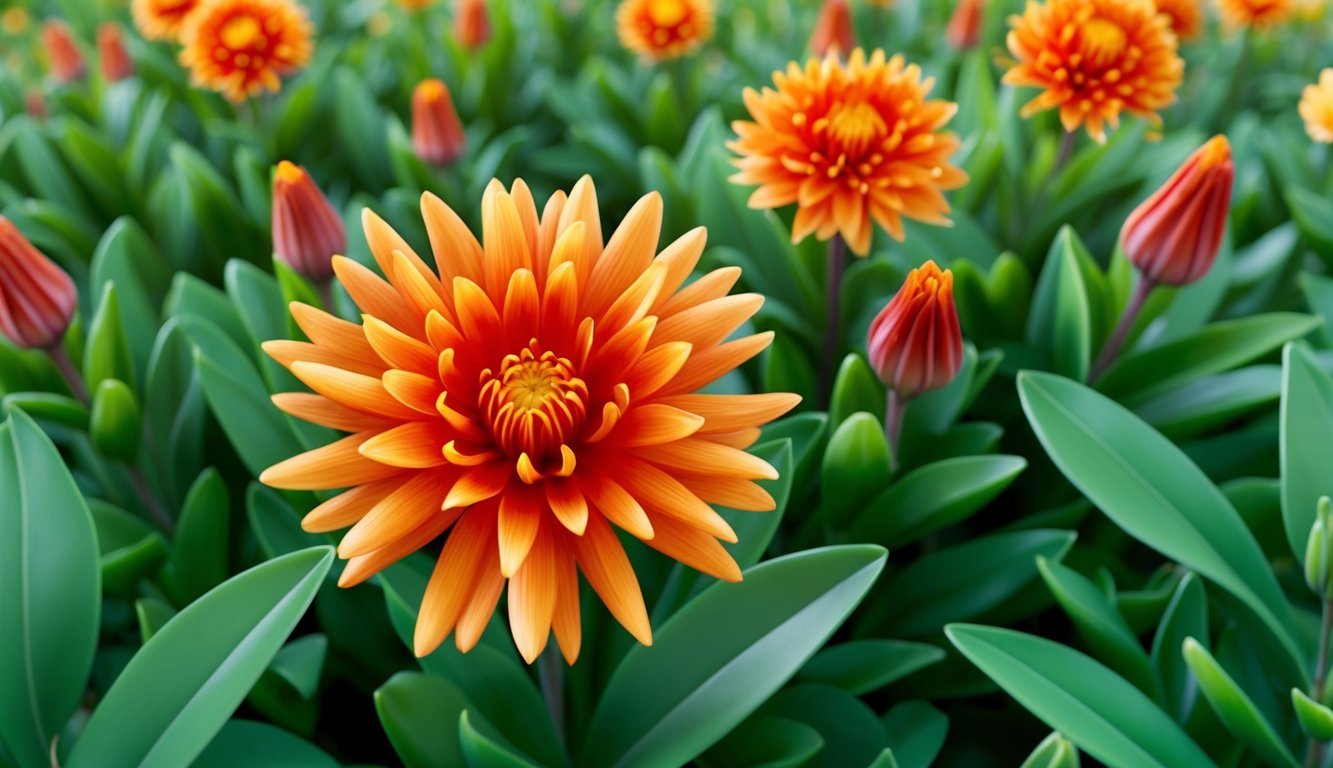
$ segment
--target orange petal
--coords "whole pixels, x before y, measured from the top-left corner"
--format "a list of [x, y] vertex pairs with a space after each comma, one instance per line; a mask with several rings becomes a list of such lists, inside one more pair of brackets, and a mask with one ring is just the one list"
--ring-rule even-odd
[[333, 256], [332, 263], [339, 280], [358, 307], [368, 314], [378, 317], [411, 336], [421, 338], [423, 333], [422, 318], [416, 315], [394, 287], [365, 267], [350, 259], [340, 256]]
[[457, 507], [464, 507], [490, 499], [499, 494], [505, 487], [510, 476], [510, 468], [503, 462], [492, 462], [466, 470], [450, 490], [442, 505], [442, 510]]
[[661, 264], [653, 264], [647, 269], [614, 301], [601, 318], [600, 327], [603, 333], [612, 333], [643, 318], [648, 312], [660, 291], [666, 274], [666, 267]]
[[437, 414], [437, 403], [443, 388], [438, 379], [404, 370], [392, 369], [384, 372], [381, 383], [386, 392], [398, 402], [419, 414]]
[[496, 302], [503, 297], [513, 271], [520, 269], [531, 269], [531, 257], [522, 222], [513, 199], [498, 180], [492, 180], [484, 192], [482, 203], [483, 241], [485, 254], [482, 265], [486, 293]]
[[644, 353], [629, 369], [625, 375], [626, 383], [638, 401], [650, 397], [673, 379], [683, 367], [693, 350], [693, 346], [686, 342], [667, 342]]
[[317, 394], [298, 392], [287, 392], [272, 395], [271, 399], [277, 408], [292, 416], [322, 426], [347, 432], [357, 432], [371, 430], [381, 430], [393, 425], [393, 421], [367, 414], [348, 408]]
[[291, 316], [310, 340], [317, 344], [357, 360], [364, 365], [370, 367], [382, 366], [382, 361], [367, 341], [361, 326], [334, 316], [312, 306], [298, 302], [290, 303]]
[[383, 274], [393, 277], [395, 272], [393, 253], [397, 251], [405, 255], [415, 271], [423, 277], [434, 280], [434, 276], [430, 270], [402, 237], [380, 217], [368, 208], [362, 208], [362, 224], [372, 255]]
[[494, 541], [497, 513], [492, 505], [482, 505], [465, 513], [447, 538], [442, 552], [425, 590], [414, 633], [414, 654], [419, 657], [427, 656], [438, 647], [453, 629], [470, 597], [486, 552], [495, 550]]
[[547, 645], [557, 602], [558, 589], [556, 560], [551, 536], [543, 532], [537, 539], [529, 555], [509, 584], [508, 603], [511, 631], [518, 649], [527, 663], [532, 664]]
[[296, 362], [291, 367], [292, 373], [317, 393], [347, 407], [364, 412], [395, 419], [409, 419], [415, 417], [415, 412], [390, 395], [379, 378], [354, 373], [330, 366], [316, 363]]
[[503, 303], [503, 321], [506, 343], [509, 349], [519, 349], [526, 345], [528, 341], [537, 336], [537, 322], [540, 309], [540, 300], [534, 275], [529, 269], [519, 269], [513, 273], [509, 279]]
[[393, 270], [391, 274], [391, 283], [408, 303], [416, 315], [423, 317], [432, 310], [444, 313], [449, 311], [441, 295], [443, 291], [437, 278], [427, 270], [424, 276], [402, 251], [395, 250], [392, 256]]
[[581, 472], [580, 482], [588, 498], [597, 509], [608, 521], [639, 539], [649, 539], [653, 537], [654, 530], [645, 511], [638, 501], [616, 481], [597, 472]]
[[460, 329], [467, 341], [472, 345], [481, 345], [494, 344], [501, 341], [500, 333], [502, 328], [500, 318], [495, 306], [482, 288], [469, 280], [460, 277], [454, 280], [454, 292], [455, 308], [458, 315]]
[[585, 306], [592, 315], [597, 316], [607, 307], [647, 269], [656, 252], [662, 221], [663, 206], [661, 196], [654, 191], [636, 202], [613, 234], [594, 266], [587, 284], [587, 300]]
[[521, 179], [515, 179], [511, 187], [510, 194], [522, 225], [522, 229], [527, 243], [531, 261], [536, 266], [536, 254], [539, 244], [539, 221], [536, 206], [536, 202], [528, 185]]
[[742, 275], [741, 268], [732, 266], [715, 270], [701, 277], [677, 293], [662, 305], [657, 313], [662, 317], [670, 316], [700, 304], [726, 296]]
[[718, 513], [692, 493], [682, 484], [657, 467], [640, 460], [622, 457], [616, 466], [615, 477], [650, 513], [659, 513], [679, 519], [716, 537], [732, 543], [737, 541], [736, 535], [730, 526]]
[[[569, 343], [571, 335], [568, 329], [574, 327], [579, 309], [577, 277], [574, 266], [569, 263], [562, 263], [552, 269], [548, 277], [541, 302], [541, 326], [544, 335], [555, 348], [560, 348]], [[569, 231], [582, 231], [581, 225]]]
[[738, 339], [707, 349], [695, 349], [677, 376], [659, 392], [660, 397], [693, 392], [725, 375], [764, 350], [771, 344], [774, 335], [772, 331], [762, 333]]
[[704, 250], [707, 239], [706, 228], [698, 227], [688, 232], [666, 247], [656, 260], [667, 265], [668, 269], [664, 284], [653, 310], [655, 314], [660, 314], [659, 308], [667, 303], [686, 281], [695, 268]]
[[[461, 276], [475, 281], [481, 279], [482, 247], [460, 217], [446, 204], [434, 194], [427, 192], [422, 196], [421, 207], [431, 245], [444, 286], [452, 285], [453, 278]], [[452, 306], [452, 298], [446, 290], [445, 302]]]
[[603, 243], [600, 217], [595, 188], [591, 178], [585, 175], [575, 185], [561, 211], [558, 230], [562, 233], [576, 222], [582, 222], [585, 227], [582, 249], [571, 254], [570, 260], [574, 263], [582, 290], [602, 249]]
[[574, 545], [579, 566], [589, 583], [621, 625], [644, 645], [652, 645], [651, 627], [637, 578], [620, 542], [608, 524], [598, 516], [591, 515], [584, 536], [574, 538]]
[[657, 515], [653, 519], [656, 536], [646, 542], [649, 546], [690, 567], [724, 581], [737, 582], [741, 580], [741, 572], [734, 559], [716, 539], [690, 525], [668, 517]]
[[429, 544], [448, 528], [455, 520], [455, 516], [443, 515], [436, 515], [428, 518], [416, 528], [389, 545], [365, 554], [350, 558], [338, 581], [339, 587], [349, 587], [354, 586], [377, 574], [383, 569]]
[[499, 554], [501, 575], [510, 579], [523, 563], [535, 541], [545, 509], [534, 495], [522, 491], [514, 490], [502, 496], [500, 501], [498, 523]]
[[709, 475], [723, 475], [752, 480], [775, 480], [778, 476], [776, 470], [765, 461], [749, 453], [702, 438], [687, 438], [672, 442], [649, 446], [636, 452], [637, 456], [667, 468]]
[[410, 371], [421, 374], [434, 374], [436, 369], [437, 354], [432, 347], [399, 331], [392, 326], [370, 315], [363, 316], [365, 337], [375, 351], [390, 367]]
[[685, 474], [677, 474], [677, 479], [699, 498], [710, 504], [717, 504], [734, 509], [755, 512], [765, 512], [774, 510], [777, 504], [769, 493], [753, 481], [731, 477]]
[[272, 340], [263, 342], [261, 346], [264, 352], [281, 365], [289, 369], [297, 362], [311, 362], [351, 371], [356, 373], [378, 377], [385, 367], [382, 361], [374, 365], [364, 363], [337, 350], [305, 342], [286, 340]]
[[474, 647], [481, 637], [494, 612], [505, 583], [499, 571], [498, 555], [495, 547], [490, 547], [483, 555], [483, 560], [478, 567], [477, 578], [472, 587], [471, 598], [461, 614], [455, 632], [455, 643], [460, 652], [466, 653]]
[[452, 479], [451, 472], [417, 472], [381, 500], [345, 534], [338, 547], [339, 556], [345, 558], [359, 556], [393, 544], [433, 517], [457, 518], [457, 514], [440, 515], [439, 500]]
[[358, 433], [321, 447], [295, 456], [266, 469], [260, 476], [260, 481], [271, 487], [292, 490], [321, 490], [350, 487], [385, 479], [400, 473], [401, 469], [374, 462], [362, 456], [357, 449], [374, 433]]
[[337, 495], [313, 508], [302, 520], [301, 525], [304, 530], [313, 533], [323, 533], [351, 526], [363, 517], [376, 504], [401, 484], [401, 478], [396, 475], [388, 479], [357, 486]]
[[426, 422], [409, 422], [375, 435], [360, 446], [360, 453], [367, 458], [387, 465], [413, 469], [421, 469], [440, 466], [447, 463], [442, 451], [444, 443], [448, 441], [448, 435], [438, 424]]
[[738, 294], [709, 301], [687, 309], [669, 317], [664, 317], [658, 325], [656, 338], [664, 340], [677, 340], [691, 343], [697, 349], [710, 347], [723, 341], [759, 310], [763, 303], [763, 297], [758, 294]]
[[534, 253], [534, 266], [538, 279], [539, 285], [544, 285], [547, 274], [547, 266], [557, 238], [560, 215], [568, 197], [563, 191], [557, 190], [548, 200], [541, 216], [538, 234], [538, 245]]
[[799, 395], [787, 393], [766, 393], [745, 395], [680, 395], [661, 399], [660, 402], [697, 414], [705, 419], [704, 427], [699, 431], [700, 435], [718, 432], [729, 432], [769, 423], [785, 414], [797, 405], [801, 399]]
[[545, 482], [546, 499], [553, 514], [566, 529], [578, 536], [582, 536], [587, 526], [588, 514], [587, 502], [578, 482], [572, 478], [562, 479], [552, 478]]
[[554, 548], [557, 600], [552, 622], [552, 626], [562, 653], [568, 664], [572, 665], [577, 660], [581, 647], [580, 598], [576, 567], [570, 548], [565, 547], [563, 542], [558, 542]]

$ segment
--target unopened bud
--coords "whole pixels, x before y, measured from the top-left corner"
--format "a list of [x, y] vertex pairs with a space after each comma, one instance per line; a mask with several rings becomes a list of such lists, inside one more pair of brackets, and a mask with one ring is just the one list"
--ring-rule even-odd
[[1324, 601], [1333, 600], [1333, 579], [1330, 579], [1330, 568], [1333, 564], [1333, 541], [1330, 537], [1330, 515], [1333, 510], [1333, 504], [1328, 496], [1323, 496], [1318, 503], [1316, 518], [1311, 530], [1307, 544], [1305, 562], [1305, 574], [1307, 586]]

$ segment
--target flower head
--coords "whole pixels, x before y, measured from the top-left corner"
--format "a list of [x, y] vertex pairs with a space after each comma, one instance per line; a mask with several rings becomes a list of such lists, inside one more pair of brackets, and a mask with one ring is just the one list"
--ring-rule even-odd
[[1201, 279], [1210, 269], [1221, 246], [1230, 207], [1234, 170], [1229, 143], [1224, 136], [1215, 136], [1190, 156], [1167, 182], [1132, 213], [1122, 229], [1122, 243], [1127, 257], [1143, 276], [1154, 284], [1185, 285]]
[[825, 0], [812, 32], [808, 47], [813, 56], [823, 57], [830, 53], [844, 55], [850, 52], [857, 47], [851, 9], [848, 0]]
[[953, 295], [953, 276], [949, 270], [942, 270], [931, 260], [911, 271], [901, 289], [873, 321], [868, 336], [869, 360], [884, 384], [901, 397], [907, 399], [948, 385], [958, 374], [964, 358], [963, 342]]
[[131, 7], [132, 15], [136, 26], [144, 37], [151, 40], [160, 40], [179, 41], [186, 17], [200, 4], [202, 0], [133, 0]]
[[492, 35], [492, 29], [489, 11], [484, 0], [457, 0], [454, 21], [454, 35], [466, 48], [476, 49], [482, 47], [489, 41]]
[[400, 7], [408, 11], [421, 11], [435, 4], [437, 0], [396, 0], [396, 4]]
[[1116, 127], [1123, 111], [1160, 123], [1157, 111], [1173, 102], [1185, 68], [1167, 17], [1158, 14], [1152, 0], [1047, 0], [1044, 4], [1029, 0], [1023, 15], [1013, 17], [1007, 45], [1016, 60], [1003, 79], [1009, 84], [1042, 88], [1043, 92], [1022, 109], [1025, 117], [1047, 109], [1059, 109], [1062, 125], [1070, 133], [1083, 126], [1096, 141], [1105, 142], [1107, 124]]
[[114, 22], [105, 22], [98, 28], [97, 39], [100, 62], [104, 78], [109, 82], [116, 82], [132, 76], [134, 72], [134, 65], [124, 47], [121, 27]]
[[60, 341], [68, 327], [77, 303], [77, 294], [74, 284], [67, 274], [37, 250], [7, 218], [0, 216], [0, 332], [17, 346], [28, 348], [47, 348]]
[[1294, 11], [1292, 0], [1217, 0], [1220, 13], [1224, 24], [1231, 29], [1270, 29], [1288, 21]]
[[1306, 86], [1299, 104], [1299, 113], [1304, 122], [1307, 133], [1315, 141], [1323, 143], [1333, 143], [1333, 68], [1326, 68], [1321, 72], [1317, 83]]
[[960, 144], [956, 136], [942, 130], [957, 110], [955, 103], [927, 98], [934, 80], [922, 80], [920, 69], [897, 56], [887, 60], [879, 49], [868, 58], [857, 48], [844, 66], [834, 56], [809, 61], [804, 68], [792, 62], [786, 71], [773, 74], [776, 88], [746, 89], [745, 101], [753, 120], [732, 123], [739, 138], [727, 145], [742, 157], [734, 161], [740, 172], [731, 178], [735, 183], [760, 185], [748, 200], [752, 208], [775, 208], [794, 203], [798, 206], [792, 233], [794, 243], [813, 233], [823, 241], [840, 233], [857, 255], [868, 254], [875, 222], [900, 241], [904, 238], [903, 217], [947, 226], [949, 206], [941, 191], [962, 187], [968, 176], [948, 161]]
[[233, 102], [240, 102], [264, 89], [275, 92], [281, 88], [281, 76], [298, 70], [308, 62], [313, 50], [312, 27], [304, 8], [292, 0], [206, 0], [187, 18], [182, 34], [181, 63], [189, 68], [194, 84], [221, 92]]
[[616, 11], [617, 30], [620, 41], [625, 48], [651, 60], [668, 60], [678, 58], [696, 50], [712, 37], [714, 29], [714, 13], [712, 0], [623, 0]]
[[292, 415], [352, 434], [337, 442], [282, 462], [263, 473], [262, 482], [287, 489], [352, 488], [315, 508], [302, 523], [310, 531], [327, 531], [352, 526], [340, 542], [339, 555], [351, 559], [339, 583], [353, 585], [444, 534], [447, 538], [418, 614], [414, 645], [418, 656], [428, 654], [452, 632], [461, 651], [476, 644], [508, 579], [510, 629], [525, 660], [541, 653], [552, 630], [571, 664], [580, 648], [578, 569], [632, 635], [647, 644], [652, 636], [640, 588], [615, 529], [621, 529], [667, 555], [721, 579], [739, 580], [739, 569], [717, 539], [735, 541], [734, 531], [708, 504], [753, 510], [773, 509], [773, 499], [752, 481], [776, 476], [771, 467], [743, 450], [759, 437], [758, 427], [796, 405], [795, 395], [696, 395], [696, 391], [767, 348], [771, 333], [729, 338], [762, 304], [759, 295], [727, 295], [740, 270], [726, 267], [684, 285], [704, 249], [705, 233], [698, 228], [657, 253], [663, 205], [655, 193], [640, 200], [604, 244], [593, 182], [585, 177], [567, 196], [557, 191], [540, 216], [528, 187], [520, 180], [508, 191], [493, 181], [483, 197], [481, 243], [447, 205], [428, 193], [421, 204], [438, 271], [430, 268], [375, 214], [365, 213], [366, 238], [387, 281], [352, 260], [335, 258], [336, 275], [364, 314], [360, 326], [295, 303], [292, 315], [313, 342], [270, 341], [265, 349], [315, 391], [277, 395], [275, 403]]
[[432, 78], [424, 80], [415, 87], [412, 98], [412, 143], [414, 151], [422, 160], [436, 166], [449, 165], [461, 155], [465, 146], [465, 135], [447, 86], [440, 80]]
[[957, 50], [969, 50], [979, 43], [984, 21], [985, 0], [959, 0], [946, 30], [946, 37], [950, 45]]
[[299, 273], [317, 283], [327, 281], [333, 275], [332, 258], [346, 249], [347, 240], [342, 219], [322, 192], [303, 168], [285, 160], [280, 162], [274, 174], [272, 208], [272, 239], [276, 256]]
[[52, 74], [58, 82], [67, 83], [78, 79], [86, 73], [86, 64], [83, 55], [68, 26], [61, 20], [49, 20], [42, 25], [41, 34], [43, 45], [49, 58]]
[[30, 19], [27, 9], [21, 5], [15, 5], [0, 11], [0, 30], [7, 35], [16, 36], [26, 31]]
[[1154, 0], [1158, 12], [1168, 17], [1171, 28], [1181, 42], [1189, 41], [1198, 38], [1203, 29], [1204, 19], [1204, 13], [1201, 0]]

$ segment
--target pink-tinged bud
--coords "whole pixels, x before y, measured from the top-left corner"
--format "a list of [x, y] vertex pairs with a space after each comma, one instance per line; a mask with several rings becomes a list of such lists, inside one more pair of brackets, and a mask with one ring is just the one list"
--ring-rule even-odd
[[61, 83], [67, 83], [76, 80], [86, 73], [86, 64], [83, 56], [67, 25], [60, 20], [50, 20], [43, 25], [41, 34], [43, 43], [51, 65], [51, 71], [56, 80]]
[[412, 143], [415, 153], [424, 161], [436, 166], [449, 165], [461, 155], [465, 145], [465, 136], [448, 88], [441, 80], [432, 78], [421, 81], [414, 90], [412, 100]]
[[847, 55], [857, 47], [851, 9], [847, 0], [825, 0], [813, 30], [809, 43], [809, 48], [814, 55], [822, 57], [829, 53]]
[[37, 119], [44, 119], [49, 117], [45, 102], [45, 96], [43, 92], [36, 89], [28, 91], [25, 98], [25, 109], [30, 116]]
[[474, 49], [484, 46], [492, 37], [492, 28], [489, 13], [485, 0], [457, 0], [455, 11], [454, 32], [457, 39], [466, 47]]
[[333, 273], [332, 258], [346, 250], [347, 242], [344, 223], [327, 198], [303, 168], [285, 160], [280, 162], [274, 175], [272, 210], [272, 237], [275, 255], [286, 264], [313, 282], [321, 283], [330, 279]]
[[117, 82], [134, 75], [134, 65], [123, 44], [122, 31], [119, 25], [113, 22], [105, 22], [98, 28], [97, 41], [101, 66], [104, 78], [109, 82]]
[[963, 340], [953, 297], [953, 276], [949, 270], [942, 270], [931, 260], [911, 271], [901, 289], [872, 323], [868, 337], [869, 360], [883, 383], [900, 397], [906, 399], [946, 386], [957, 376], [964, 358]]
[[985, 0], [959, 0], [946, 31], [947, 42], [955, 49], [961, 51], [969, 50], [977, 46], [980, 40], [984, 18]]
[[1229, 212], [1234, 176], [1234, 170], [1229, 143], [1224, 136], [1216, 136], [1196, 151], [1166, 183], [1132, 213], [1125, 223], [1121, 236], [1126, 255], [1143, 276], [1154, 284], [1183, 285], [1197, 281], [1209, 271], [1220, 249]]
[[37, 250], [7, 218], [0, 216], [0, 332], [18, 346], [28, 348], [47, 348], [59, 342], [68, 327], [77, 303], [77, 293], [73, 282], [66, 273]]

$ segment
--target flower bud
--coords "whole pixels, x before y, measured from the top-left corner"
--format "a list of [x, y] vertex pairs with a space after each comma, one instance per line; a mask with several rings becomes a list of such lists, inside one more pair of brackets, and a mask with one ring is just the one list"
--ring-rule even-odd
[[134, 71], [134, 65], [124, 46], [120, 26], [113, 22], [105, 22], [98, 28], [97, 39], [101, 66], [104, 78], [109, 82], [117, 82], [133, 75]]
[[829, 53], [845, 55], [850, 54], [857, 46], [851, 11], [848, 0], [825, 0], [813, 30], [809, 43], [809, 48], [814, 55], [822, 57]]
[[59, 83], [67, 83], [82, 77], [86, 71], [85, 60], [67, 25], [63, 22], [56, 20], [50, 20], [43, 25], [41, 34], [44, 47], [50, 61], [52, 74]]
[[415, 87], [412, 99], [412, 143], [415, 153], [425, 162], [438, 166], [450, 165], [462, 153], [465, 143], [464, 133], [447, 86], [441, 81], [433, 78], [424, 80]]
[[901, 397], [907, 399], [946, 386], [956, 377], [964, 359], [963, 341], [953, 295], [953, 274], [948, 270], [942, 270], [931, 260], [910, 272], [902, 288], [872, 323], [868, 338], [869, 359], [882, 382]]
[[25, 110], [30, 116], [39, 120], [45, 119], [49, 116], [45, 100], [45, 94], [41, 91], [37, 89], [31, 89], [26, 93], [25, 100]]
[[454, 28], [455, 36], [464, 47], [475, 49], [484, 46], [490, 39], [492, 35], [491, 21], [485, 0], [457, 0], [455, 11]]
[[347, 241], [343, 221], [326, 197], [303, 168], [285, 160], [280, 162], [274, 175], [272, 210], [272, 237], [275, 255], [300, 274], [317, 283], [326, 282], [333, 275], [332, 258], [346, 249]]
[[1319, 498], [1315, 520], [1308, 539], [1304, 564], [1307, 585], [1323, 601], [1333, 600], [1333, 581], [1330, 577], [1330, 568], [1333, 568], [1333, 540], [1330, 536], [1330, 512], [1333, 507], [1328, 496]]
[[946, 41], [955, 49], [961, 51], [969, 50], [977, 46], [980, 39], [984, 18], [985, 0], [959, 0], [946, 30]]
[[0, 216], [0, 331], [17, 346], [28, 348], [45, 348], [56, 344], [66, 332], [77, 303], [76, 289], [68, 275], [36, 249], [7, 218]]
[[1220, 249], [1230, 206], [1234, 173], [1229, 144], [1224, 136], [1216, 136], [1196, 151], [1166, 183], [1131, 214], [1122, 231], [1122, 243], [1129, 260], [1151, 283], [1179, 286], [1197, 281], [1209, 271]]

